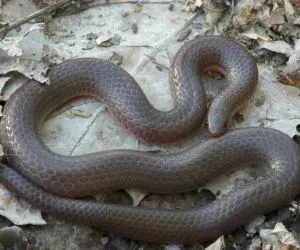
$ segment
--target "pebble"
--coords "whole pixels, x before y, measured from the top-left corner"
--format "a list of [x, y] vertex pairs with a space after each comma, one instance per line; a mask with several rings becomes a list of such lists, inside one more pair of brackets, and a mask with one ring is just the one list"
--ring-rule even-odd
[[107, 237], [102, 237], [101, 236], [100, 241], [103, 246], [106, 246], [108, 244], [109, 240], [109, 238]]
[[3, 249], [24, 249], [25, 245], [26, 247], [26, 242], [24, 234], [22, 229], [16, 226], [13, 226], [9, 227], [4, 227], [0, 229], [0, 250]]
[[116, 65], [120, 65], [122, 64], [123, 56], [115, 52], [113, 52], [113, 54], [109, 59], [109, 61]]
[[170, 10], [168, 11], [173, 11], [174, 9], [174, 4], [170, 4], [168, 8]]
[[166, 245], [164, 249], [167, 250], [181, 250], [181, 247], [177, 245], [167, 245], [167, 247]]
[[257, 217], [246, 225], [244, 226], [246, 227], [244, 227], [247, 232], [251, 234], [255, 234], [259, 228], [259, 226], [261, 226], [264, 222], [266, 218], [264, 217], [266, 216], [259, 216]]

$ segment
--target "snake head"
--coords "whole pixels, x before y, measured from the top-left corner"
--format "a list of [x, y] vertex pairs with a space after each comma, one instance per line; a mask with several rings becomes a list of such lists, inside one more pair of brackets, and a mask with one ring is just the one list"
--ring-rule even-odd
[[210, 134], [214, 137], [219, 137], [223, 135], [226, 131], [227, 130], [227, 126], [226, 125], [222, 126], [217, 126], [213, 125], [215, 126], [209, 126], [209, 130]]
[[227, 128], [227, 118], [224, 114], [220, 113], [217, 113], [210, 111], [208, 115], [208, 128], [210, 133], [213, 137], [217, 137], [221, 136], [226, 132]]

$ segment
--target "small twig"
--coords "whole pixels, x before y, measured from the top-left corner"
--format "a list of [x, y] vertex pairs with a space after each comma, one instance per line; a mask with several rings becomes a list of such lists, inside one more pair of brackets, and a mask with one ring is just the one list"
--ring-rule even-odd
[[153, 56], [145, 54], [145, 56], [149, 58], [151, 61], [153, 63], [162, 68], [166, 70], [168, 70], [170, 69], [166, 66], [156, 61], [156, 60]]
[[12, 24], [1, 29], [0, 30], [0, 40], [2, 40], [8, 32], [31, 20], [44, 15], [50, 13], [63, 6], [71, 4], [73, 0], [61, 0], [55, 4], [48, 6], [40, 10], [39, 10], [32, 14]]
[[143, 1], [139, 0], [111, 0], [107, 3], [110, 4], [119, 4], [130, 3], [134, 3], [151, 4], [168, 4], [172, 3], [172, 0], [166, 0], [162, 1], [158, 0], [150, 0], [152, 1], [142, 0]]
[[234, 9], [235, 1], [233, 0], [231, 0], [231, 19], [233, 17], [234, 13]]
[[197, 12], [196, 14], [192, 16], [192, 18], [187, 21], [184, 25], [177, 33], [177, 35], [181, 34], [183, 32], [188, 28], [189, 28], [189, 27], [192, 23], [200, 14], [200, 12]]
[[182, 41], [189, 35], [190, 31], [188, 29], [194, 20], [199, 16], [199, 12], [197, 12], [192, 18], [187, 21], [181, 29], [177, 32], [176, 33], [177, 41]]
[[173, 41], [175, 37], [177, 37], [183, 32], [187, 29], [189, 28], [193, 21], [199, 14], [199, 12], [197, 12], [194, 16], [185, 23], [184, 26], [177, 31], [176, 30], [175, 34], [168, 36], [170, 37], [165, 37], [157, 43], [154, 45], [153, 49], [150, 54], [142, 57], [130, 73], [134, 74], [138, 72], [144, 67], [147, 62], [149, 62], [149, 58], [156, 58], [154, 57], [158, 54], [157, 53], [163, 50], [167, 50], [168, 45]]
[[109, 5], [125, 4], [129, 3], [136, 4], [134, 3], [149, 4], [168, 4], [172, 3], [172, 0], [150, 0], [152, 1], [146, 0], [107, 0], [107, 1], [99, 3], [93, 3], [89, 4], [89, 6], [94, 7]]

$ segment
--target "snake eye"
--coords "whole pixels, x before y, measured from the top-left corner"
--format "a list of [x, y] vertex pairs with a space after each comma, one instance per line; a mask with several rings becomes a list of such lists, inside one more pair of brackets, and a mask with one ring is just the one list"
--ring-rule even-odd
[[205, 66], [202, 71], [202, 73], [215, 80], [219, 80], [225, 78], [227, 74], [226, 70], [221, 66], [216, 64], [211, 64], [206, 66]]

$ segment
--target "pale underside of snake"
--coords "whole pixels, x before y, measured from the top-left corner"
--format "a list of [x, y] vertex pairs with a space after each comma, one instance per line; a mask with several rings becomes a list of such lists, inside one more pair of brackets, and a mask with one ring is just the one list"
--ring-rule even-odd
[[[151, 242], [164, 243], [172, 242], [191, 243], [212, 240], [223, 234], [229, 233], [255, 216], [275, 210], [291, 201], [298, 193], [300, 182], [300, 148], [291, 138], [277, 130], [262, 128], [237, 129], [225, 132], [227, 123], [234, 111], [248, 100], [257, 86], [258, 76], [256, 63], [250, 54], [234, 41], [223, 37], [210, 36], [200, 37], [185, 43], [173, 59], [170, 69], [169, 78], [176, 105], [171, 111], [162, 112], [154, 108], [148, 101], [141, 89], [132, 77], [120, 68], [100, 59], [84, 58], [68, 60], [52, 68], [49, 76], [50, 86], [43, 86], [33, 81], [28, 82], [16, 91], [6, 103], [1, 124], [1, 140], [6, 158], [10, 166], [1, 164], [0, 180], [11, 190], [43, 211], [56, 214], [64, 218], [110, 231], [132, 239]], [[206, 96], [199, 72], [204, 72], [208, 67], [224, 68], [229, 86], [213, 101], [208, 113], [208, 123], [211, 134], [217, 137], [205, 143], [188, 148], [173, 154], [144, 152], [132, 150], [113, 150], [78, 156], [64, 156], [53, 153], [42, 143], [38, 135], [38, 131], [45, 118], [59, 106], [76, 97], [84, 95], [93, 96], [107, 105], [111, 113], [121, 125], [143, 141], [151, 143], [164, 143], [178, 140], [185, 137], [199, 126], [206, 111]], [[185, 211], [179, 211], [141, 208], [79, 200], [74, 198], [93, 195], [103, 190], [138, 188], [155, 193], [169, 193], [190, 191], [208, 182], [217, 176], [244, 165], [254, 165], [268, 168], [269, 174], [232, 192], [223, 198], [201, 207]]]

